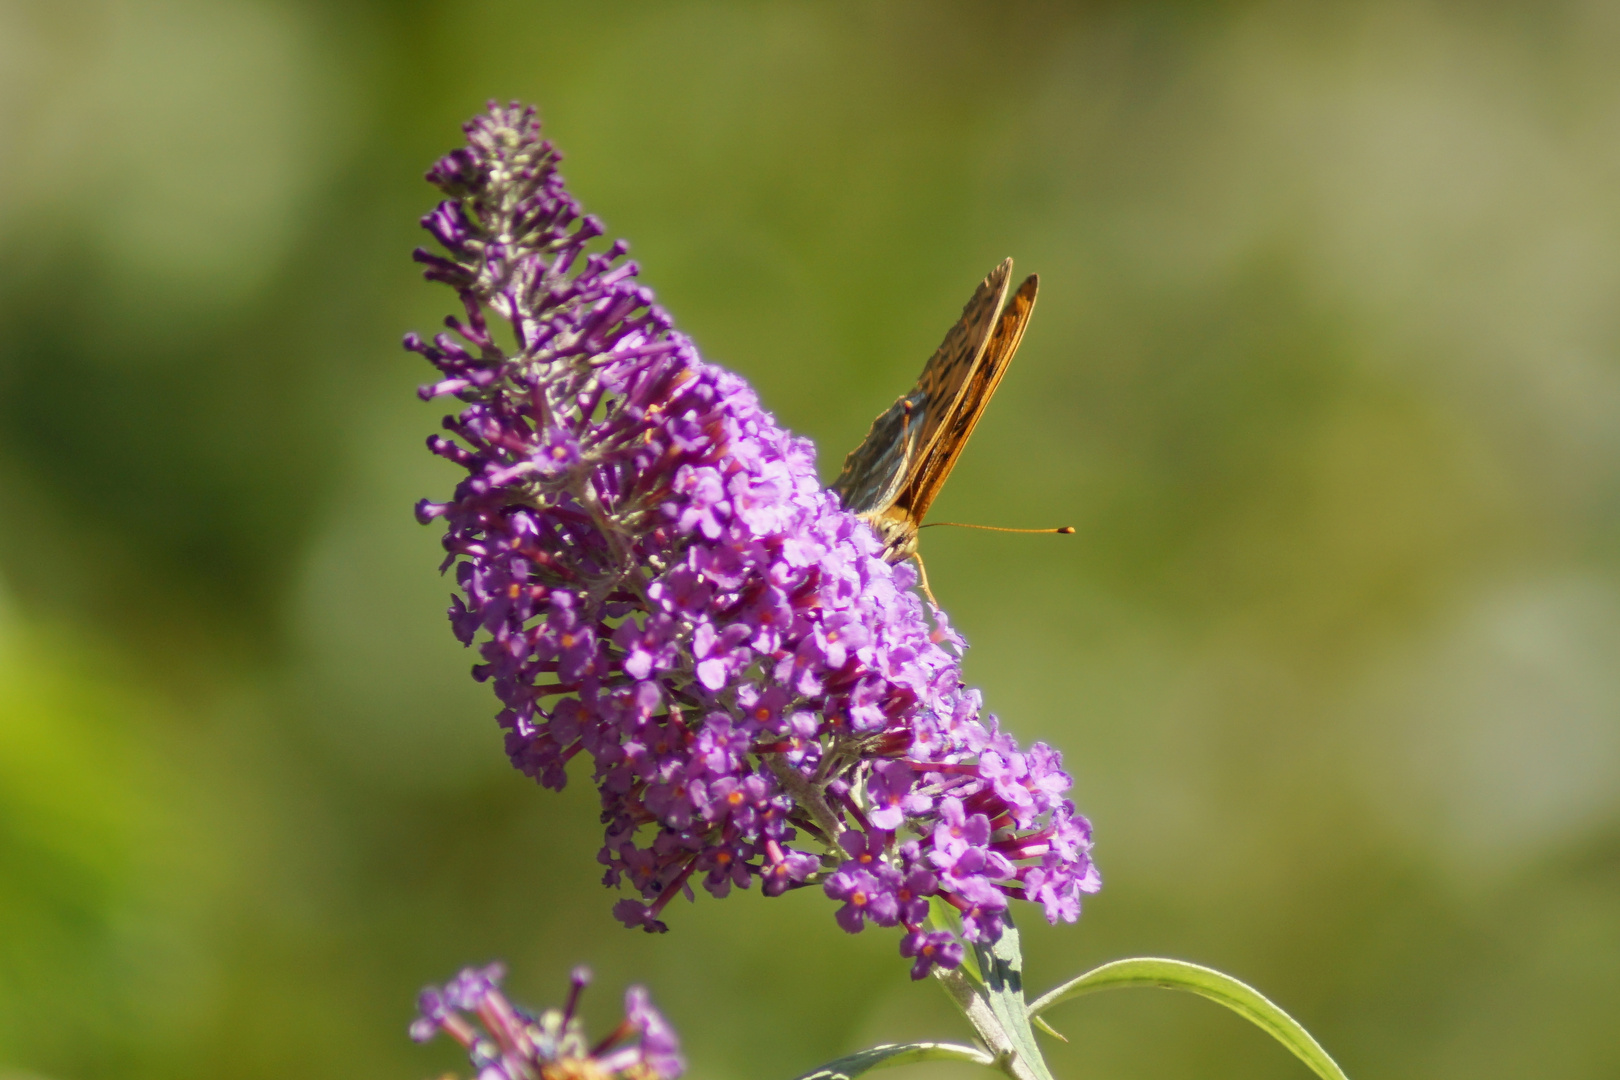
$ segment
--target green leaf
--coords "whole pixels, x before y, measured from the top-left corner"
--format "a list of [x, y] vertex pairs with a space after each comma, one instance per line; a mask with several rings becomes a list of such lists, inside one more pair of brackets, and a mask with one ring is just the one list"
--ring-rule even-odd
[[1238, 980], [1213, 969], [1178, 960], [1155, 958], [1133, 958], [1105, 964], [1047, 993], [1029, 1006], [1029, 1015], [1033, 1017], [1062, 1002], [1095, 991], [1124, 987], [1158, 987], [1188, 991], [1218, 1002], [1257, 1025], [1290, 1050], [1324, 1080], [1348, 1080], [1345, 1074], [1305, 1029], [1262, 994]]
[[971, 947], [983, 980], [981, 992], [1006, 1035], [1013, 1049], [1039, 1080], [1052, 1080], [1030, 1023], [1031, 1013], [1025, 1003], [1022, 982], [1022, 962], [1019, 933], [1009, 912], [1002, 912], [1006, 927], [1000, 938], [992, 945], [975, 944]]
[[[935, 968], [933, 974], [975, 1030], [982, 1044], [990, 1050], [994, 1064], [1015, 1080], [1053, 1080], [1031, 1030], [1022, 992], [1021, 955], [1017, 930], [1008, 917], [1003, 937], [994, 949], [972, 946], [966, 947], [961, 964], [955, 969]], [[930, 900], [929, 928], [948, 930], [960, 939], [963, 926], [955, 909], [936, 896]]]
[[1050, 1035], [1065, 1043], [1069, 1043], [1067, 1037], [1063, 1035], [1049, 1024], [1044, 1018], [1032, 1015], [1031, 1019], [1033, 1027]]
[[974, 1047], [943, 1043], [909, 1043], [879, 1045], [828, 1063], [802, 1075], [798, 1080], [849, 1080], [871, 1070], [906, 1064], [929, 1061], [956, 1061], [995, 1067], [997, 1063], [992, 1055]]

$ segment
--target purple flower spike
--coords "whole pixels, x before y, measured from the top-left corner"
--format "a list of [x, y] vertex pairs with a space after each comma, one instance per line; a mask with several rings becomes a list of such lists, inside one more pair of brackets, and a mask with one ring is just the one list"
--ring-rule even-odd
[[626, 995], [625, 1018], [608, 1036], [593, 1045], [586, 1040], [583, 1024], [575, 1012], [579, 997], [590, 978], [588, 968], [575, 968], [566, 1007], [533, 1014], [510, 1003], [498, 987], [504, 971], [499, 964], [483, 969], [465, 969], [443, 988], [425, 988], [420, 998], [420, 1014], [409, 1030], [414, 1040], [425, 1043], [443, 1030], [467, 1049], [478, 1080], [542, 1080], [546, 1077], [590, 1077], [599, 1080], [676, 1080], [685, 1069], [675, 1032], [640, 987], [631, 987]]
[[586, 756], [602, 801], [604, 882], [633, 891], [613, 908], [625, 925], [663, 932], [662, 909], [699, 885], [717, 897], [759, 881], [767, 896], [816, 884], [841, 905], [836, 919], [852, 933], [871, 923], [905, 926], [915, 975], [958, 963], [962, 952], [922, 926], [934, 895], [960, 910], [967, 941], [995, 941], [1009, 896], [1036, 901], [1051, 920], [1073, 920], [1099, 881], [1089, 859], [1090, 827], [1074, 812], [1058, 753], [1040, 744], [1023, 754], [960, 680], [961, 637], [924, 614], [911, 566], [886, 563], [880, 540], [817, 481], [813, 446], [780, 428], [740, 377], [707, 363], [635, 276], [639, 269], [567, 193], [533, 108], [495, 106], [466, 125], [467, 145], [439, 161], [426, 177], [447, 197], [422, 223], [445, 252], [416, 251], [427, 277], [456, 289], [462, 309], [431, 342], [411, 334], [404, 342], [440, 372], [420, 395], [461, 401], [428, 448], [466, 472], [449, 501], [418, 504], [419, 521], [444, 521], [446, 560], [460, 590], [448, 613], [457, 638], [481, 654], [473, 676], [494, 688], [512, 764], [548, 788], [563, 788], [575, 757]]

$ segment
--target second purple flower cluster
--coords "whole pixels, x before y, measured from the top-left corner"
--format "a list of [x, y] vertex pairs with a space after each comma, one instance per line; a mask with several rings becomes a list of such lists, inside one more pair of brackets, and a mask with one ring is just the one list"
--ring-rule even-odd
[[674, 1029], [652, 1005], [644, 988], [632, 986], [625, 994], [625, 1017], [615, 1029], [593, 1045], [587, 1042], [578, 1009], [581, 994], [590, 981], [590, 970], [580, 967], [572, 972], [569, 998], [563, 1008], [532, 1013], [512, 1003], [499, 988], [505, 968], [495, 963], [485, 968], [466, 968], [443, 987], [426, 987], [418, 998], [419, 1016], [409, 1029], [414, 1040], [426, 1043], [443, 1031], [465, 1048], [480, 1080], [678, 1080], [685, 1066]]
[[[603, 230], [566, 192], [532, 109], [494, 106], [466, 126], [468, 142], [428, 173], [448, 198], [423, 221], [447, 254], [418, 253], [430, 277], [455, 287], [466, 312], [432, 341], [406, 340], [442, 372], [423, 396], [455, 395], [464, 405], [429, 446], [467, 471], [450, 501], [419, 505], [420, 519], [446, 521], [445, 547], [462, 591], [450, 610], [455, 633], [483, 657], [474, 674], [493, 683], [513, 764], [548, 787], [562, 788], [571, 759], [588, 753], [603, 805], [605, 882], [634, 890], [614, 911], [626, 924], [662, 931], [661, 910], [696, 880], [717, 897], [757, 882], [769, 894], [816, 883], [835, 901], [845, 930], [901, 925], [914, 977], [960, 962], [962, 943], [926, 921], [931, 897], [955, 907], [967, 941], [995, 941], [1010, 897], [1039, 902], [1051, 921], [1077, 919], [1082, 895], [1098, 888], [1087, 822], [1074, 811], [1058, 753], [1040, 743], [1023, 753], [960, 681], [960, 639], [912, 593], [913, 569], [885, 562], [876, 536], [817, 481], [812, 445], [780, 428], [741, 378], [705, 362], [636, 278], [622, 242], [590, 254]], [[498, 336], [485, 321], [492, 311], [510, 328]]]

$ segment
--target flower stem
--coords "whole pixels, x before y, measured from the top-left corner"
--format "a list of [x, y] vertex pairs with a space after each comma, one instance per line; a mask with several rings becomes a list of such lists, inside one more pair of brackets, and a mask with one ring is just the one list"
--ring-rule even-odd
[[935, 968], [933, 972], [951, 999], [974, 1028], [980, 1040], [995, 1059], [991, 1064], [1016, 1080], [1048, 1080], [1043, 1071], [1037, 1072], [1019, 1054], [1010, 1037], [985, 998], [960, 969]]

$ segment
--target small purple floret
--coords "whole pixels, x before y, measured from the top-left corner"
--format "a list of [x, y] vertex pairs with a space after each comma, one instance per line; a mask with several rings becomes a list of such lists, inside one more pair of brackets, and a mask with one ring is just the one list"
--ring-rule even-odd
[[[640, 284], [624, 243], [602, 244], [603, 227], [567, 193], [533, 109], [494, 106], [464, 127], [469, 141], [427, 173], [446, 198], [422, 223], [446, 253], [416, 252], [429, 278], [455, 287], [463, 308], [430, 343], [413, 334], [404, 343], [440, 370], [422, 397], [455, 396], [463, 405], [428, 448], [467, 472], [449, 501], [418, 504], [418, 520], [445, 522], [446, 561], [460, 590], [448, 609], [455, 636], [481, 654], [473, 675], [494, 688], [513, 765], [548, 788], [563, 788], [572, 759], [587, 755], [603, 802], [605, 883], [634, 891], [613, 909], [624, 924], [663, 932], [662, 909], [698, 884], [717, 897], [759, 881], [766, 895], [820, 884], [846, 930], [903, 924], [915, 976], [960, 962], [961, 945], [923, 926], [933, 896], [959, 911], [965, 941], [995, 941], [1009, 896], [1036, 901], [1053, 921], [1077, 918], [1082, 894], [1097, 890], [1088, 826], [1064, 796], [1071, 784], [1056, 752], [1040, 743], [1023, 753], [960, 680], [961, 639], [914, 595], [914, 569], [885, 562], [879, 539], [818, 482], [812, 444], [781, 429], [740, 377], [707, 363]], [[485, 322], [491, 313], [509, 328], [499, 341]]]

